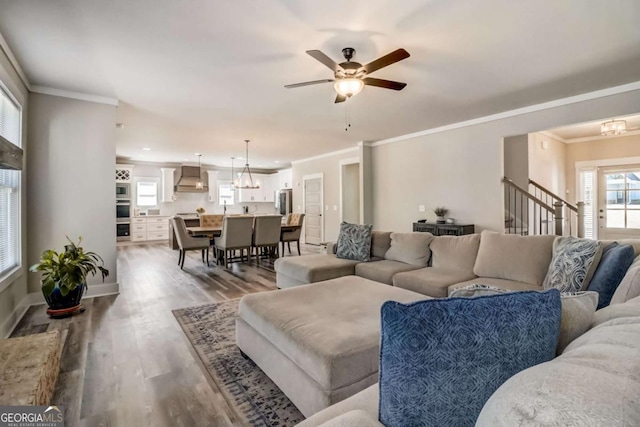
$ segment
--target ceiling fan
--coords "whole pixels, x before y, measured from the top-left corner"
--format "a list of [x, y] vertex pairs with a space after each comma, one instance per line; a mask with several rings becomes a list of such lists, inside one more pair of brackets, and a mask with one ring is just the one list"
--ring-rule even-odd
[[373, 86], [400, 91], [406, 86], [406, 83], [368, 77], [368, 75], [382, 68], [408, 58], [411, 55], [404, 49], [398, 49], [367, 64], [363, 65], [357, 62], [351, 60], [355, 54], [355, 49], [348, 47], [341, 50], [346, 61], [339, 64], [334, 61], [322, 52], [318, 50], [310, 50], [305, 52], [329, 68], [334, 72], [334, 79], [326, 79], [286, 85], [285, 88], [294, 88], [311, 85], [325, 83], [334, 82], [334, 87], [337, 93], [335, 103], [343, 102], [348, 98], [360, 92], [365, 85]]

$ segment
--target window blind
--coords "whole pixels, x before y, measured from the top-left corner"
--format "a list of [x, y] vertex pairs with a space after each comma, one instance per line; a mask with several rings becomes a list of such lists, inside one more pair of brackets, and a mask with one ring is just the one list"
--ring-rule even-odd
[[[20, 264], [20, 172], [13, 170], [0, 170], [0, 277], [4, 276], [9, 271]], [[0, 85], [0, 135], [17, 146], [21, 146], [21, 112], [18, 106], [4, 89]]]

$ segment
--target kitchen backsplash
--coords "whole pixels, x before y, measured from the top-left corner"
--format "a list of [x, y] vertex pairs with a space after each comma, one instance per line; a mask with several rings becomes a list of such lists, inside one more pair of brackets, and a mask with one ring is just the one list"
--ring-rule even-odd
[[[178, 213], [194, 213], [198, 207], [204, 208], [206, 213], [223, 214], [223, 207], [208, 201], [208, 194], [194, 193], [176, 193], [177, 199], [173, 202], [160, 204], [161, 215], [166, 216], [171, 216]], [[276, 213], [275, 203], [241, 203], [227, 207], [227, 213], [234, 214], [238, 214], [243, 213], [243, 207], [246, 206], [249, 208], [249, 213]]]

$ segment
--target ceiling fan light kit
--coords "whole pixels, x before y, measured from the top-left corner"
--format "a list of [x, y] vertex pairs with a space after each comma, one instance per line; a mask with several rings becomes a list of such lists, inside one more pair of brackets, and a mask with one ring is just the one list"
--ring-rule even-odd
[[406, 85], [406, 83], [367, 77], [370, 74], [380, 69], [405, 59], [411, 55], [404, 49], [398, 49], [367, 64], [363, 65], [357, 62], [351, 60], [355, 54], [355, 48], [348, 47], [341, 50], [346, 61], [339, 64], [334, 61], [322, 52], [318, 50], [310, 50], [305, 52], [333, 71], [334, 75], [334, 79], [327, 79], [311, 81], [301, 83], [286, 85], [285, 88], [294, 88], [324, 83], [333, 82], [337, 95], [335, 103], [343, 102], [362, 91], [365, 85], [374, 86], [398, 91], [403, 89]]
[[601, 133], [603, 136], [618, 135], [627, 132], [626, 121], [624, 120], [618, 120], [612, 119], [601, 124]]

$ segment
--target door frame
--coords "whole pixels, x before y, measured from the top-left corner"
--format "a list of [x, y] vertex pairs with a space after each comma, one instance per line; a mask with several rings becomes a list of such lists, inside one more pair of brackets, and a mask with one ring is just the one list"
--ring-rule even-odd
[[[306, 181], [319, 178], [321, 181], [320, 189], [321, 187], [321, 203], [321, 222], [320, 220], [321, 228], [321, 242], [325, 242], [325, 217], [324, 194], [324, 173], [317, 173], [313, 174], [303, 175], [302, 179], [303, 181], [303, 186], [302, 190], [303, 194], [303, 200], [302, 209], [306, 217]], [[304, 228], [303, 239], [300, 239], [306, 244], [306, 226], [307, 222], [305, 220], [304, 224]]]
[[[358, 164], [361, 168], [360, 161], [360, 157], [354, 157], [352, 158], [344, 159], [339, 161], [339, 189], [340, 211], [340, 222], [344, 221], [343, 220], [343, 209], [344, 209], [342, 201], [343, 201], [343, 166], [354, 164]], [[359, 219], [361, 223], [363, 222], [362, 213], [362, 209], [359, 209], [360, 213], [359, 214]], [[360, 190], [362, 187], [360, 181], [359, 183]], [[361, 200], [358, 202], [361, 203]]]
[[620, 166], [635, 164], [640, 164], [640, 156], [604, 159], [575, 162], [574, 166], [575, 176], [575, 186], [576, 202], [581, 195], [581, 184], [580, 171], [592, 169], [595, 174], [593, 189], [594, 194], [593, 213], [594, 224], [593, 237], [596, 240], [600, 238], [599, 233], [599, 223], [598, 210], [600, 202], [599, 197], [599, 180], [600, 168]]

